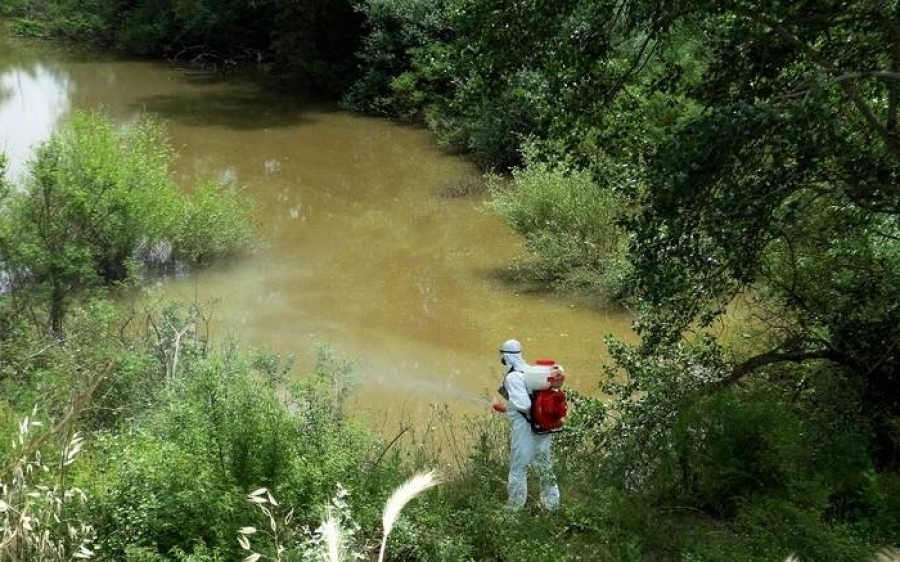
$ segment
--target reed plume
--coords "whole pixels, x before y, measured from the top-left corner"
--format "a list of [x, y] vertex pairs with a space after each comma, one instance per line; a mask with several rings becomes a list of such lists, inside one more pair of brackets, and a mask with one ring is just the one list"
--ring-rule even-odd
[[387, 539], [404, 506], [415, 497], [424, 491], [440, 483], [433, 470], [428, 472], [415, 475], [394, 491], [388, 500], [384, 509], [382, 518], [383, 528], [383, 538], [379, 555], [378, 562], [383, 562]]
[[341, 532], [339, 522], [329, 510], [328, 518], [322, 523], [322, 533], [326, 548], [326, 556], [328, 561], [333, 562], [340, 562], [342, 554], [341, 551]]

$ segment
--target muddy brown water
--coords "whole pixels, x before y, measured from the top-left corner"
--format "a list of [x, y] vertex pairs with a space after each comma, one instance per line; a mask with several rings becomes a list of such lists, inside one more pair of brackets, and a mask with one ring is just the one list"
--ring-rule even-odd
[[91, 55], [0, 37], [0, 148], [10, 159], [9, 175], [18, 181], [25, 175], [31, 151], [75, 108], [102, 109], [123, 123], [146, 111], [163, 120], [179, 155], [174, 171], [178, 183], [187, 186], [204, 177], [238, 184], [253, 203], [264, 248], [252, 257], [156, 284], [146, 291], [145, 299], [170, 298], [213, 303], [213, 330], [245, 344], [297, 356], [296, 374], [308, 373], [316, 343], [322, 342], [353, 363], [358, 386], [351, 404], [362, 419], [390, 434], [402, 423], [423, 423], [437, 408], [461, 417], [486, 416], [501, 374], [497, 353], [498, 344], [512, 336], [523, 341], [526, 359], [551, 356], [567, 367], [567, 386], [595, 394], [603, 365], [608, 361], [603, 336], [631, 338], [630, 317], [624, 310], [603, 309], [557, 296], [524, 292], [502, 280], [497, 271], [525, 252], [518, 236], [483, 208], [483, 196], [441, 197], [443, 188], [479, 180], [479, 173], [462, 158], [442, 153], [426, 130], [382, 120], [351, 115], [332, 106], [305, 101], [301, 96], [272, 90], [245, 78], [228, 78], [158, 63]]

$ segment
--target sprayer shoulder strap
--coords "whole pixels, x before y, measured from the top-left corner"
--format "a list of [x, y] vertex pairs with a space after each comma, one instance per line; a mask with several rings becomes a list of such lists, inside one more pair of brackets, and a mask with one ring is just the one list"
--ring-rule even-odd
[[509, 400], [509, 395], [508, 391], [506, 387], [506, 378], [513, 369], [510, 369], [504, 374], [500, 385], [497, 390], [498, 394], [506, 400]]
[[516, 369], [511, 365], [506, 373], [503, 377], [501, 384], [497, 390], [498, 392], [504, 399], [509, 400], [509, 395], [508, 390], [506, 387], [506, 379], [510, 373], [515, 372], [525, 373]]

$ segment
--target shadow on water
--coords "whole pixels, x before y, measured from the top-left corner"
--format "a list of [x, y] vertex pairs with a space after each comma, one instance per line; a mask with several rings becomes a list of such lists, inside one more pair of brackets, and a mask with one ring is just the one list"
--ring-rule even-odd
[[255, 76], [226, 75], [216, 72], [186, 70], [178, 73], [178, 81], [195, 87], [188, 93], [168, 93], [141, 97], [132, 102], [130, 107], [155, 113], [166, 119], [194, 127], [223, 127], [238, 130], [254, 130], [290, 127], [312, 123], [319, 120], [311, 116], [340, 111], [335, 104], [298, 92], [275, 88], [265, 80]]
[[236, 93], [220, 93], [193, 95], [159, 95], [142, 98], [132, 103], [132, 109], [148, 111], [165, 119], [194, 127], [223, 127], [241, 130], [248, 130], [285, 127], [307, 124], [315, 121], [300, 107], [277, 100], [262, 104], [258, 96], [249, 92], [244, 94]]
[[577, 303], [580, 308], [597, 313], [622, 312], [627, 312], [627, 308], [622, 302], [610, 302], [602, 296], [589, 289], [581, 289], [570, 287], [560, 291], [560, 279], [551, 274], [547, 267], [535, 262], [522, 261], [514, 261], [508, 265], [477, 270], [480, 278], [503, 287], [503, 290], [512, 294], [529, 296], [539, 299], [554, 299], [558, 297], [561, 302]]
[[507, 265], [485, 269], [480, 272], [482, 278], [501, 285], [516, 293], [523, 294], [532, 294], [540, 296], [547, 296], [554, 293], [558, 279], [548, 275], [547, 269], [535, 264], [518, 261]]

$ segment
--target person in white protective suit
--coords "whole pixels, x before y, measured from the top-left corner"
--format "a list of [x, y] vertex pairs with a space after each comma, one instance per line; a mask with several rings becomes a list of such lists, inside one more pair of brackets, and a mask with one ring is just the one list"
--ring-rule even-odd
[[510, 425], [510, 462], [507, 487], [508, 495], [508, 507], [513, 510], [518, 510], [524, 507], [527, 497], [527, 471], [530, 465], [536, 470], [541, 488], [541, 507], [550, 510], [558, 509], [560, 502], [560, 495], [552, 465], [551, 450], [552, 434], [537, 434], [533, 432], [530, 420], [531, 410], [531, 398], [525, 385], [524, 370], [528, 365], [523, 358], [521, 342], [511, 338], [500, 347], [501, 364], [507, 367], [503, 385], [506, 391], [507, 404], [506, 415]]

